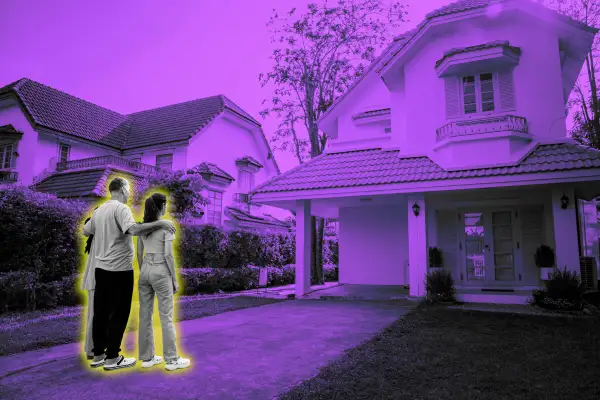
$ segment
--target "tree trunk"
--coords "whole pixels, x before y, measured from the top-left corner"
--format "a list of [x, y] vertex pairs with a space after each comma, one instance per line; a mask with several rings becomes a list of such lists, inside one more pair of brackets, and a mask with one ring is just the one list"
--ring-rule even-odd
[[319, 285], [323, 283], [323, 259], [322, 255], [323, 251], [323, 227], [324, 229], [323, 219], [318, 217], [311, 217], [311, 234], [312, 238], [311, 255], [311, 285]]

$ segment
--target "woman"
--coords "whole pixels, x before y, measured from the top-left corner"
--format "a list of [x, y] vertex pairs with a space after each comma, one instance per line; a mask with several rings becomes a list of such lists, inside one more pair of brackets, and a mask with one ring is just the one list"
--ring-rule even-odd
[[[163, 336], [163, 348], [166, 365], [166, 370], [171, 371], [189, 367], [191, 360], [177, 357], [176, 336], [173, 320], [174, 300], [173, 295], [178, 290], [172, 246], [175, 235], [163, 229], [159, 229], [147, 235], [138, 237], [137, 256], [141, 269], [138, 284], [140, 308], [139, 317], [139, 357], [142, 361], [142, 367], [149, 368], [161, 363], [163, 358], [154, 354], [154, 342], [152, 320], [154, 305], [154, 294], [158, 296], [158, 304]], [[154, 222], [161, 218], [166, 212], [166, 196], [155, 192], [145, 201], [144, 218], [144, 223]]]
[[[88, 306], [86, 324], [86, 328], [84, 349], [88, 360], [94, 359], [92, 334], [93, 310], [93, 301], [94, 297], [95, 281], [94, 277], [95, 273], [95, 259], [93, 247], [93, 235], [90, 235], [87, 239], [86, 246], [84, 252], [88, 254], [86, 265], [82, 281], [82, 290], [87, 291], [88, 293]], [[91, 217], [85, 220], [84, 224], [88, 222], [91, 218]]]

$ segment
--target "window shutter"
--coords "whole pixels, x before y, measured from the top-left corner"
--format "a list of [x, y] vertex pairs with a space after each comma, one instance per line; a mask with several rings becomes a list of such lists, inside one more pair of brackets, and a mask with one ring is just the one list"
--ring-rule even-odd
[[514, 82], [513, 81], [513, 69], [502, 71], [498, 73], [498, 80], [499, 92], [498, 107], [500, 111], [508, 111], [515, 109]]
[[446, 119], [456, 118], [460, 116], [460, 101], [459, 82], [458, 77], [445, 77], [445, 90], [446, 112]]

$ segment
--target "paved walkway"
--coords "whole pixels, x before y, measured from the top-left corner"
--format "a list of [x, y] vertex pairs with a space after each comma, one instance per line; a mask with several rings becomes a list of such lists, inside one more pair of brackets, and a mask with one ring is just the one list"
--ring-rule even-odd
[[[340, 302], [305, 300], [296, 300], [231, 312], [177, 324], [183, 355], [192, 358], [192, 367], [186, 371], [167, 373], [160, 367], [143, 371], [139, 365], [129, 370], [107, 372], [90, 369], [85, 361], [79, 359], [79, 344], [72, 344], [0, 358], [0, 398], [7, 399], [42, 398], [46, 400], [99, 398], [108, 399], [243, 399], [247, 400], [270, 399], [300, 382], [315, 375], [321, 367], [342, 355], [345, 350], [354, 347], [367, 340], [410, 310], [410, 302], [347, 301]], [[133, 336], [129, 336], [126, 354], [133, 355]]]

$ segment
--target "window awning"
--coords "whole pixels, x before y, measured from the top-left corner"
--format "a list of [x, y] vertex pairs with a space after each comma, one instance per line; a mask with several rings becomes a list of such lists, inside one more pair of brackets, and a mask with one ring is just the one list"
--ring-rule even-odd
[[439, 77], [454, 76], [490, 71], [494, 71], [514, 67], [519, 63], [521, 53], [521, 49], [510, 45], [508, 41], [496, 41], [480, 45], [461, 48], [456, 48], [448, 50], [441, 59], [436, 62], [436, 71]]

